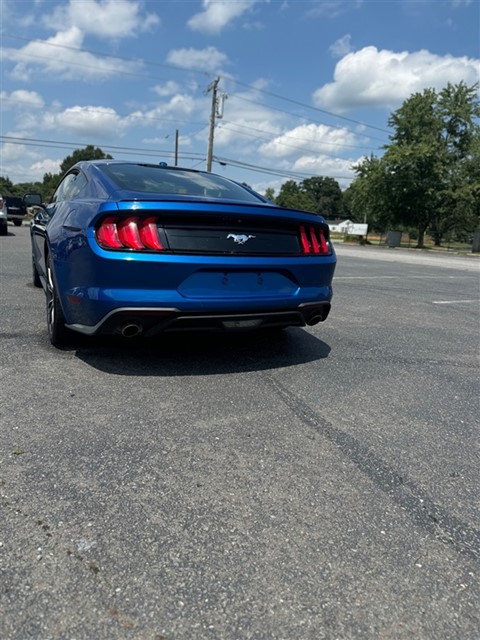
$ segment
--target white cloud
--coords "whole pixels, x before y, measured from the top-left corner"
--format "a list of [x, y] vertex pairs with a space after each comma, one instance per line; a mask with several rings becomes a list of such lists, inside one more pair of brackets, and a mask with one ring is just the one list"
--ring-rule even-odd
[[42, 66], [46, 73], [55, 75], [57, 79], [90, 78], [102, 78], [127, 72], [132, 72], [139, 69], [139, 63], [101, 57], [97, 57], [89, 52], [81, 51], [84, 35], [78, 27], [72, 27], [44, 41], [31, 41], [21, 49], [3, 49], [4, 57], [17, 63], [12, 72], [13, 77], [24, 81], [29, 80], [34, 66]]
[[[47, 158], [45, 149], [24, 144], [19, 141], [16, 143], [10, 142], [0, 145], [0, 175], [7, 176], [11, 179], [13, 183], [41, 180], [46, 172], [58, 173], [60, 169], [60, 164], [62, 160]], [[24, 130], [18, 130], [5, 132], [6, 137], [21, 139], [28, 135]]]
[[282, 125], [286, 115], [275, 112], [260, 104], [253, 102], [257, 96], [252, 92], [244, 92], [230, 95], [224, 109], [224, 120], [219, 120], [215, 136], [215, 146], [225, 146], [232, 144], [238, 153], [239, 147], [256, 154], [259, 143], [264, 135], [268, 138], [272, 135], [280, 134], [283, 129]]
[[[167, 140], [172, 141], [174, 138], [172, 134], [169, 134], [162, 137], [147, 138], [143, 138], [141, 142], [144, 144], [161, 145], [165, 145]], [[190, 137], [186, 136], [179, 135], [178, 140], [179, 148], [183, 149], [186, 147], [191, 147], [192, 141]]]
[[334, 42], [329, 48], [330, 53], [335, 57], [342, 57], [351, 52], [352, 48], [351, 43], [351, 35], [347, 33], [346, 35]]
[[[41, 162], [54, 166], [57, 173], [59, 169], [59, 162], [52, 161], [44, 159], [44, 153], [36, 151], [34, 147], [28, 146], [23, 144], [5, 143], [0, 148], [0, 175], [9, 176], [13, 182], [28, 181], [34, 180], [42, 178], [44, 173], [50, 169], [43, 170], [40, 166]], [[23, 132], [16, 131], [10, 134], [13, 137], [23, 137]]]
[[133, 2], [129, 0], [69, 0], [67, 5], [58, 6], [52, 13], [44, 16], [43, 21], [46, 26], [62, 31], [71, 27], [76, 27], [85, 33], [95, 35], [102, 38], [111, 38], [115, 39], [134, 36], [141, 32], [149, 30], [160, 23], [160, 18], [155, 14], [142, 14], [142, 2]]
[[187, 49], [185, 48], [170, 51], [167, 57], [167, 62], [185, 69], [196, 70], [201, 70], [213, 72], [221, 67], [220, 66], [228, 62], [227, 56], [211, 46], [201, 50], [191, 48]]
[[182, 94], [178, 93], [173, 96], [166, 102], [160, 104], [151, 109], [145, 110], [140, 109], [130, 114], [125, 120], [130, 127], [135, 125], [160, 128], [166, 125], [171, 126], [171, 122], [177, 122], [183, 119], [188, 120], [195, 111], [202, 108], [204, 98], [200, 103], [196, 101], [194, 97], [187, 94]]
[[45, 114], [43, 121], [43, 125], [46, 129], [65, 132], [87, 137], [92, 137], [103, 139], [111, 139], [118, 136], [126, 128], [127, 124], [126, 120], [122, 118], [112, 108], [81, 106], [76, 106], [57, 113], [51, 113]]
[[231, 0], [203, 0], [203, 11], [192, 16], [187, 23], [190, 28], [195, 31], [199, 31], [206, 34], [218, 34], [231, 22], [242, 15], [253, 7], [259, 0], [237, 0], [234, 2]]
[[309, 151], [320, 154], [329, 154], [337, 156], [349, 146], [355, 143], [355, 137], [353, 133], [345, 129], [335, 128], [331, 128], [325, 125], [310, 124], [306, 124], [295, 128], [277, 137], [270, 142], [261, 145], [259, 150], [263, 155], [277, 157], [285, 157], [293, 155], [297, 155], [302, 151]]
[[32, 164], [30, 170], [39, 176], [40, 179], [45, 173], [49, 173], [54, 174], [59, 173], [60, 169], [60, 164], [64, 161], [63, 160], [46, 159], [46, 158]]
[[311, 6], [308, 12], [308, 16], [325, 16], [335, 18], [354, 8], [357, 9], [363, 5], [363, 0], [311, 0]]
[[396, 108], [413, 93], [420, 92], [429, 87], [440, 90], [449, 82], [456, 84], [463, 81], [470, 85], [478, 81], [480, 70], [480, 61], [465, 57], [441, 56], [422, 50], [413, 53], [384, 50], [379, 51], [376, 47], [370, 46], [349, 54], [337, 63], [334, 74], [334, 82], [327, 84], [315, 91], [313, 98], [316, 106], [338, 111], [344, 111], [358, 107], [375, 107]]
[[169, 81], [162, 85], [157, 85], [152, 89], [157, 95], [161, 97], [170, 96], [176, 94], [179, 90], [179, 85], [173, 81]]
[[[28, 151], [28, 147], [22, 144], [9, 143], [1, 144], [0, 151], [0, 167], [7, 163], [9, 164], [14, 162], [25, 158], [25, 155]], [[19, 137], [16, 131], [14, 137]], [[0, 175], [3, 175], [3, 171], [0, 171]]]
[[2, 110], [12, 109], [17, 110], [20, 108], [27, 108], [38, 109], [44, 107], [44, 100], [36, 91], [16, 90], [9, 94], [4, 91], [0, 92], [0, 102]]
[[304, 155], [297, 159], [293, 165], [292, 170], [314, 175], [320, 175], [335, 178], [338, 182], [341, 188], [346, 188], [355, 176], [352, 166], [360, 160], [354, 160], [335, 158], [319, 155]]

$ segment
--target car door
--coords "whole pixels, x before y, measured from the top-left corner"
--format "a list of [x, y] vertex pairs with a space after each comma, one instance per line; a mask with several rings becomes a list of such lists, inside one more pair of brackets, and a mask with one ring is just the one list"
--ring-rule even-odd
[[31, 224], [32, 250], [33, 257], [38, 271], [41, 276], [46, 276], [46, 270], [45, 251], [47, 231], [48, 225], [54, 216], [58, 207], [58, 205], [71, 197], [79, 172], [76, 170], [71, 170], [62, 180], [55, 191], [49, 203], [35, 214]]

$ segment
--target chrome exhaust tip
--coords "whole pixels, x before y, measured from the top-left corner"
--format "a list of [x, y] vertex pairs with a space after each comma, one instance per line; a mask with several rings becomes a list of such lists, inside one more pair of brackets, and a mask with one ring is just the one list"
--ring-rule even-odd
[[136, 322], [127, 322], [120, 327], [120, 332], [123, 337], [128, 338], [132, 338], [141, 335], [143, 329], [142, 325]]

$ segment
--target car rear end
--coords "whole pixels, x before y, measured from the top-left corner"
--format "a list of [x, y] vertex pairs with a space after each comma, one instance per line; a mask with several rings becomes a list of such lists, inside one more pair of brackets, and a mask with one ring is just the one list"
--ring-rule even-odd
[[265, 204], [206, 202], [173, 199], [169, 201], [126, 201], [104, 204], [87, 229], [87, 244], [67, 237], [62, 247], [71, 254], [57, 273], [63, 294], [62, 302], [68, 326], [84, 333], [120, 333], [127, 336], [152, 335], [161, 331], [191, 329], [236, 330], [278, 326], [300, 326], [317, 324], [328, 316], [332, 294], [332, 281], [336, 259], [325, 221], [314, 214], [287, 210]]
[[7, 214], [8, 220], [13, 222], [15, 226], [21, 226], [26, 214], [26, 207], [21, 197], [11, 196], [7, 196], [6, 199], [7, 210]]

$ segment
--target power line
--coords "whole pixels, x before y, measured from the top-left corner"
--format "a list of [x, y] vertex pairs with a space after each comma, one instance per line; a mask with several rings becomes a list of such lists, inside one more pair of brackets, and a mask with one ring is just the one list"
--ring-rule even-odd
[[[273, 133], [265, 130], [249, 127], [245, 125], [241, 125], [234, 122], [224, 121], [218, 128], [230, 129], [229, 125], [235, 127], [241, 128], [260, 133], [265, 133], [271, 136], [270, 139], [241, 131], [233, 130], [235, 133], [271, 142], [280, 137], [285, 137], [292, 140], [297, 140], [307, 142], [309, 141], [304, 138], [290, 135], [289, 133], [285, 134]], [[371, 149], [370, 146], [351, 145], [346, 143], [325, 141], [317, 141], [316, 144], [321, 145], [336, 146], [357, 149]], [[277, 141], [276, 144], [277, 144], [299, 150], [314, 152], [317, 152], [315, 150], [310, 148], [300, 147]], [[326, 152], [325, 155], [329, 155]]]
[[[234, 100], [238, 100], [265, 107], [271, 110], [278, 111], [286, 114], [314, 124], [318, 124], [327, 126], [333, 129], [338, 129], [352, 131], [352, 129], [350, 129], [330, 124], [301, 115], [284, 109], [263, 103], [235, 94], [232, 99]], [[379, 141], [385, 144], [387, 140], [364, 134], [354, 131], [353, 132], [356, 136]]]
[[[304, 172], [267, 167], [244, 162], [234, 159], [217, 156], [213, 156], [212, 160], [222, 166], [229, 166], [250, 171], [255, 173], [259, 173], [302, 180], [312, 176], [312, 172]], [[42, 139], [28, 138], [23, 138], [11, 136], [0, 136], [1, 141], [13, 144], [43, 148], [55, 148], [69, 151], [84, 147], [89, 144], [70, 141], [51, 141]], [[174, 157], [174, 153], [170, 150], [148, 150], [140, 148], [130, 147], [122, 147], [110, 145], [102, 145], [102, 151], [116, 153], [120, 155], [128, 155], [133, 153], [145, 157], [155, 157], [158, 161], [158, 157]], [[192, 152], [180, 154], [180, 158], [184, 160], [190, 160], [195, 163], [193, 166], [197, 166], [206, 161], [205, 156], [199, 153]], [[351, 179], [351, 176], [330, 176], [336, 179]]]
[[[194, 73], [208, 77], [212, 75], [207, 72], [196, 69], [186, 69], [182, 67], [174, 65], [144, 60], [138, 60], [131, 58], [107, 54], [102, 52], [48, 42], [37, 39], [31, 39], [2, 32], [0, 36], [27, 42], [36, 42], [45, 46], [49, 46], [82, 53], [88, 53], [97, 56], [113, 60], [119, 60], [123, 62], [136, 63], [144, 64], [153, 67], [158, 67], [186, 73]], [[291, 98], [286, 97], [224, 75], [218, 73], [218, 77], [224, 80], [276, 99], [338, 119], [388, 134], [391, 134], [388, 130], [351, 118], [325, 110]], [[28, 54], [17, 50], [17, 55], [24, 55], [28, 57], [40, 58], [49, 60], [51, 58]], [[146, 78], [152, 77], [142, 74], [138, 74], [121, 70], [123, 74]], [[90, 65], [85, 65], [68, 61], [69, 65], [91, 68]], [[301, 117], [296, 114], [290, 113], [290, 115]], [[336, 125], [331, 125], [334, 129]]]
[[[312, 177], [312, 172], [304, 172], [292, 170], [283, 170], [274, 168], [264, 167], [258, 165], [247, 163], [233, 159], [216, 156], [214, 156], [213, 160], [222, 166], [231, 166], [259, 173], [263, 173], [280, 177], [285, 177], [301, 179]], [[353, 176], [329, 176], [339, 180], [350, 180]]]
[[[88, 146], [99, 146], [94, 143], [90, 143], [69, 141], [54, 141], [42, 139], [17, 137], [13, 136], [0, 136], [0, 140], [6, 143], [43, 148], [54, 148], [68, 150], [74, 150]], [[116, 153], [124, 155], [134, 153], [146, 157], [153, 157], [157, 158], [160, 156], [174, 157], [175, 153], [171, 150], [151, 150], [142, 148], [110, 145], [102, 145], [102, 151]], [[204, 159], [206, 155], [196, 152], [182, 154], [183, 159], [195, 160]]]
[[[208, 127], [208, 123], [167, 118], [163, 118], [154, 116], [146, 115], [142, 113], [141, 118], [142, 121], [163, 122], [175, 125], [182, 124], [190, 126], [201, 126], [201, 128], [188, 135], [192, 137], [200, 132], [204, 128]], [[24, 100], [20, 100], [6, 96], [8, 97], [2, 97], [2, 103], [8, 102], [9, 103], [29, 106], [35, 109], [43, 108], [44, 105], [36, 105], [31, 102]], [[100, 114], [109, 115], [106, 111], [109, 107], [80, 107], [83, 113], [98, 113]], [[124, 118], [132, 118], [132, 113], [123, 113], [112, 108], [115, 115]], [[135, 113], [133, 117], [139, 117]]]

